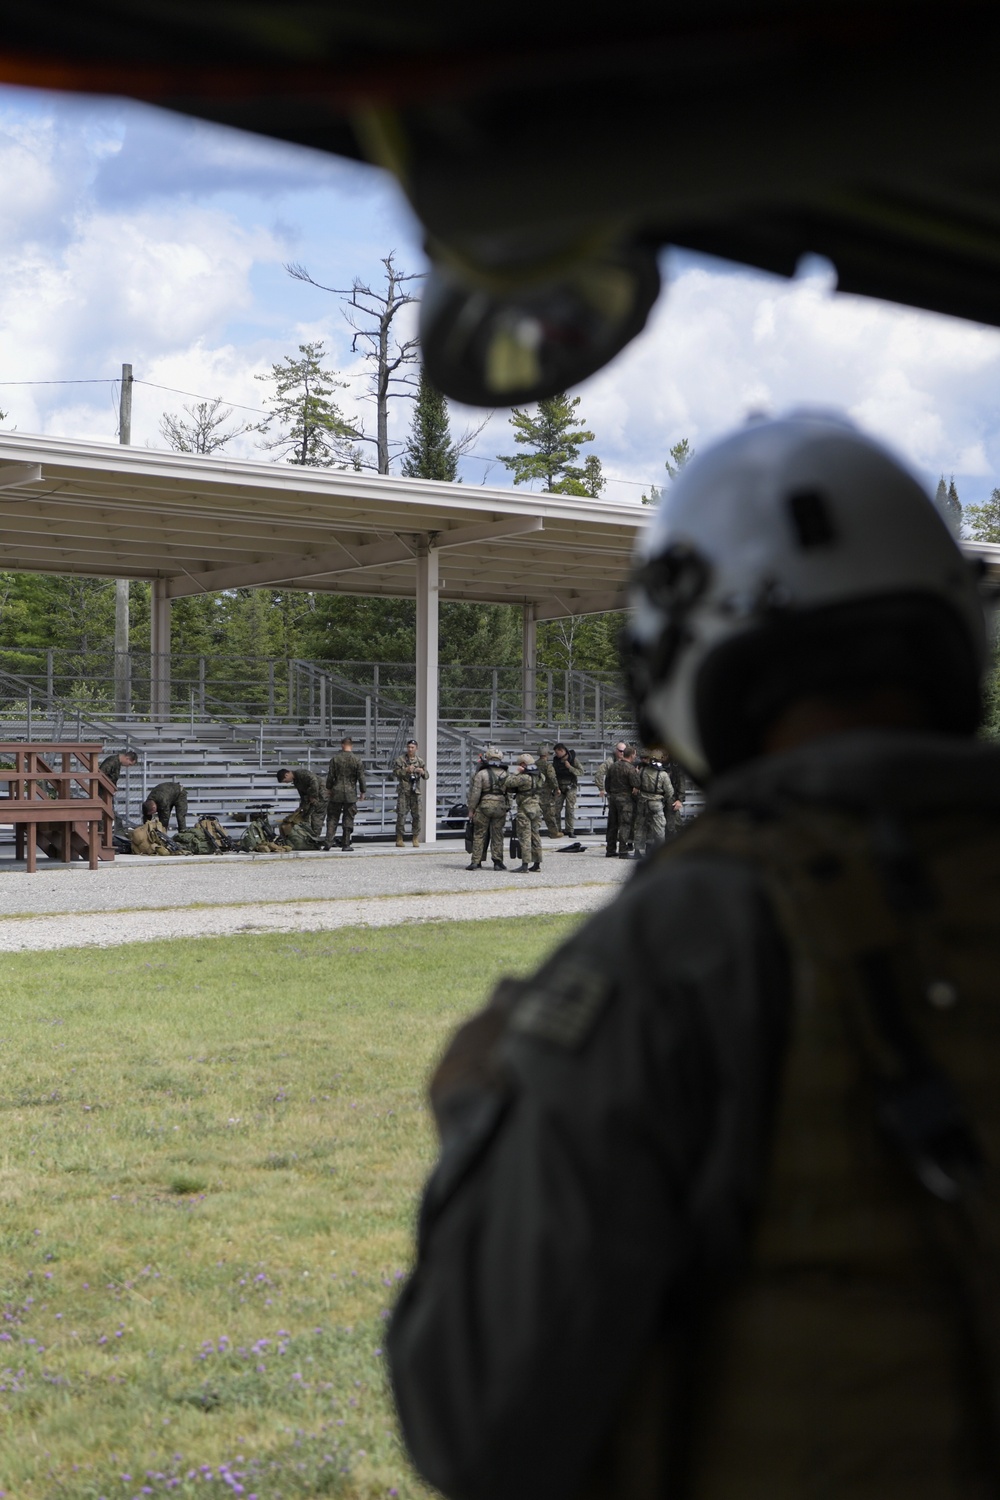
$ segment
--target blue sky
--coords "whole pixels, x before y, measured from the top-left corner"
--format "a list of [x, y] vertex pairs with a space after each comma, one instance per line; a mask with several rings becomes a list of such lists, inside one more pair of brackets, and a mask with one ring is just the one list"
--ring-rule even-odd
[[[116, 435], [116, 379], [125, 360], [145, 383], [135, 389], [133, 442], [160, 447], [159, 418], [191, 399], [152, 387], [165, 385], [260, 411], [268, 388], [257, 378], [302, 342], [321, 339], [345, 381], [342, 408], [352, 419], [364, 414], [362, 368], [350, 351], [350, 334], [336, 299], [287, 277], [285, 262], [300, 261], [321, 281], [338, 287], [378, 275], [380, 258], [390, 250], [411, 271], [424, 267], [419, 231], [394, 185], [378, 171], [135, 105], [0, 88], [0, 242], [6, 270], [0, 288], [0, 407], [18, 430], [108, 441]], [[682, 436], [698, 447], [754, 410], [780, 411], [801, 403], [837, 406], [896, 449], [929, 484], [953, 472], [963, 501], [981, 501], [1000, 480], [1000, 331], [835, 293], [831, 268], [811, 262], [792, 283], [673, 251], [663, 259], [667, 289], [645, 333], [613, 365], [580, 387], [581, 407], [609, 476], [608, 498], [637, 500], [646, 484], [662, 480], [666, 451]], [[507, 482], [495, 454], [511, 449], [505, 414], [495, 415], [462, 466], [469, 482]], [[232, 445], [234, 455], [265, 457], [249, 434]], [[459, 435], [479, 417], [455, 409], [452, 426]], [[409, 409], [401, 401], [394, 416], [395, 436], [404, 435]], [[12, 384], [92, 381], [104, 384]]]

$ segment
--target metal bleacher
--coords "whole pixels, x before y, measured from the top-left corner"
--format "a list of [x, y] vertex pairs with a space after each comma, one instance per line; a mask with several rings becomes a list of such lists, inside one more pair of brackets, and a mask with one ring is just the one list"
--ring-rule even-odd
[[[161, 780], [177, 779], [187, 787], [192, 810], [219, 814], [224, 824], [237, 833], [250, 805], [292, 810], [296, 800], [292, 787], [279, 787], [275, 775], [280, 766], [305, 766], [323, 775], [343, 732], [350, 732], [368, 772], [368, 797], [359, 805], [355, 836], [363, 840], [391, 837], [395, 818], [395, 786], [390, 767], [412, 731], [413, 711], [403, 688], [381, 686], [377, 667], [372, 681], [358, 680], [357, 664], [283, 663], [279, 681], [290, 684], [284, 701], [276, 704], [272, 669], [271, 700], [257, 717], [239, 715], [239, 706], [189, 691], [167, 722], [152, 722], [147, 714], [96, 714], [62, 698], [50, 678], [0, 671], [0, 730], [5, 740], [99, 739], [109, 751], [127, 746], [139, 754], [139, 765], [122, 773], [117, 812], [135, 824], [147, 790]], [[545, 739], [563, 738], [572, 746], [588, 774], [604, 759], [609, 744], [632, 727], [605, 685], [577, 672], [571, 685], [560, 680], [554, 693], [551, 673], [539, 694], [541, 710], [527, 726], [511, 691], [505, 695], [497, 669], [467, 669], [493, 674], [474, 702], [463, 702], [453, 689], [438, 732], [438, 829], [446, 835], [449, 809], [464, 802], [478, 755], [485, 743], [497, 743], [509, 758]], [[603, 828], [604, 810], [591, 774], [582, 776], [576, 821], [581, 832]], [[451, 683], [466, 669], [451, 669]]]

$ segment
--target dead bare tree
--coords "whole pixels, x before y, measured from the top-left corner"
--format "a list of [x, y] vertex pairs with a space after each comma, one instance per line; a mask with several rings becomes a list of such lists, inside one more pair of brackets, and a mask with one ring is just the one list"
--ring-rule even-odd
[[359, 353], [372, 365], [368, 397], [376, 405], [376, 429], [374, 437], [361, 430], [359, 440], [375, 447], [377, 472], [389, 473], [391, 447], [388, 436], [389, 401], [401, 397], [413, 398], [416, 393], [416, 375], [406, 372], [418, 360], [418, 341], [416, 337], [399, 339], [392, 324], [402, 309], [418, 300], [408, 289], [410, 283], [421, 280], [423, 273], [405, 273], [395, 265], [395, 250], [381, 259], [385, 274], [384, 287], [378, 290], [356, 277], [351, 288], [333, 288], [317, 282], [302, 264], [290, 263], [284, 268], [293, 278], [343, 298], [345, 303], [344, 316], [353, 330], [352, 352]]

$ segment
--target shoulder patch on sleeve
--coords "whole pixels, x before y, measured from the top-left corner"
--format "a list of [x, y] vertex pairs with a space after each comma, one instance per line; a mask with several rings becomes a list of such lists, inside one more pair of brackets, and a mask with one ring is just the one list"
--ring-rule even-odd
[[594, 968], [585, 966], [579, 959], [562, 963], [543, 979], [530, 983], [511, 1016], [510, 1029], [570, 1049], [580, 1046], [589, 1034], [613, 992], [614, 980]]

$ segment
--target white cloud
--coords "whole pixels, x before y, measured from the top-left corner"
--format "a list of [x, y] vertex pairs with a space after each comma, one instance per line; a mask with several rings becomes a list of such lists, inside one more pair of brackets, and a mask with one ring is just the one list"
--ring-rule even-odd
[[[639, 484], [663, 479], [663, 460], [673, 442], [686, 435], [696, 447], [743, 420], [751, 410], [780, 411], [799, 405], [825, 405], [845, 410], [866, 430], [890, 444], [930, 479], [943, 471], [966, 481], [971, 499], [995, 482], [1000, 464], [1000, 331], [856, 297], [835, 294], [822, 274], [789, 282], [676, 254], [669, 258], [666, 292], [643, 335], [614, 364], [581, 387], [582, 409], [597, 434], [607, 470]], [[608, 493], [622, 499], [639, 492], [637, 485], [611, 484]]]
[[[129, 359], [138, 379], [259, 409], [266, 404], [267, 388], [254, 378], [302, 343], [320, 339], [349, 385], [338, 397], [346, 416], [372, 426], [362, 364], [336, 299], [288, 279], [281, 264], [292, 253], [330, 286], [348, 285], [355, 274], [378, 276], [379, 257], [395, 246], [406, 267], [421, 265], [418, 235], [392, 186], [379, 173], [323, 163], [317, 156], [149, 111], [134, 117], [121, 104], [67, 104], [0, 89], [0, 240], [6, 267], [0, 290], [0, 380], [112, 379]], [[608, 368], [580, 387], [581, 409], [610, 475], [608, 497], [637, 500], [643, 488], [662, 481], [664, 456], [681, 436], [700, 447], [754, 410], [779, 411], [801, 403], [839, 407], [910, 460], [932, 484], [938, 473], [955, 474], [963, 499], [981, 500], [1000, 478], [1000, 332], [833, 292], [831, 273], [817, 262], [792, 283], [679, 252], [665, 257], [666, 290], [643, 335]], [[106, 439], [114, 436], [113, 387], [0, 385], [0, 403], [20, 429]], [[492, 418], [462, 469], [467, 480], [505, 483], [509, 477], [494, 455], [512, 448], [506, 415]], [[144, 386], [135, 390], [134, 441], [159, 443], [159, 416], [193, 399]], [[400, 401], [393, 410], [392, 437], [404, 438], [411, 408]], [[455, 408], [456, 434], [482, 417]], [[232, 451], [258, 452], [247, 436]]]

